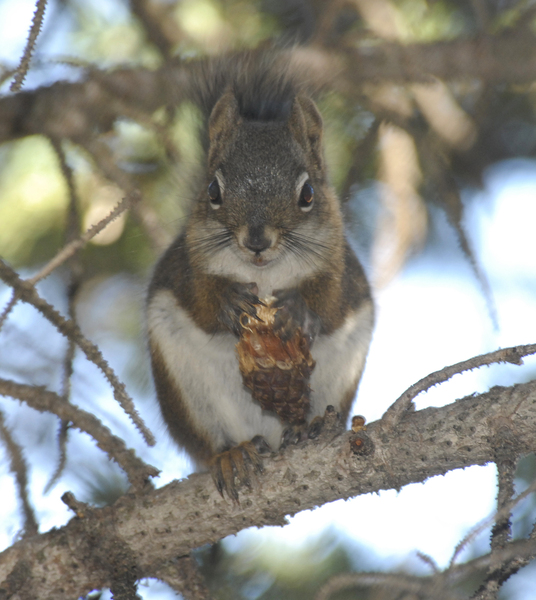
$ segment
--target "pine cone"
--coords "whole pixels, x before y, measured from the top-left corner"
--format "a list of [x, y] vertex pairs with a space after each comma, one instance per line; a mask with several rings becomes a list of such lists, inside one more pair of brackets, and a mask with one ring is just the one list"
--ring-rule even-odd
[[244, 313], [240, 318], [243, 330], [236, 347], [239, 360], [239, 365], [245, 386], [251, 390], [253, 398], [258, 401], [263, 409], [275, 412], [284, 423], [297, 424], [305, 422], [310, 402], [310, 391], [309, 380], [315, 364], [309, 349], [309, 343], [302, 333], [301, 329], [297, 329], [289, 341], [282, 340], [273, 329], [274, 319], [277, 309], [270, 306], [274, 298], [263, 300], [267, 306], [257, 306], [257, 315], [260, 321]]

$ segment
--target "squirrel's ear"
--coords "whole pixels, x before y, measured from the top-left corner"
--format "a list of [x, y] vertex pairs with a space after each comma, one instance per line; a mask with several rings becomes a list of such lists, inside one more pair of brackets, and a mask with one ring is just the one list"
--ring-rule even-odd
[[215, 157], [221, 155], [225, 145], [232, 137], [233, 133], [241, 121], [238, 103], [234, 94], [229, 88], [221, 97], [215, 105], [210, 115], [208, 127], [210, 145], [209, 154], [209, 164], [212, 164]]
[[294, 98], [289, 121], [289, 126], [292, 133], [298, 142], [303, 148], [308, 156], [310, 154], [317, 168], [322, 170], [323, 166], [322, 140], [323, 126], [322, 118], [314, 102], [310, 98], [300, 95]]

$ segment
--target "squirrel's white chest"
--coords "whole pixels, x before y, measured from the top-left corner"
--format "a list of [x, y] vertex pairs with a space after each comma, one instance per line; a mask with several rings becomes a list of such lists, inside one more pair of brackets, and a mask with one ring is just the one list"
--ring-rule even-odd
[[231, 446], [250, 439], [257, 435], [263, 435], [273, 449], [278, 449], [283, 428], [277, 417], [261, 410], [260, 406], [254, 402], [249, 391], [244, 387], [235, 348], [237, 339], [230, 333], [207, 334], [196, 326], [184, 309], [179, 306], [173, 294], [167, 290], [160, 290], [151, 299], [147, 310], [148, 318], [148, 331], [152, 344], [157, 344], [174, 385], [180, 392], [181, 401], [187, 404], [190, 416], [198, 430], [207, 434], [216, 452], [227, 446]]
[[[180, 401], [187, 403], [189, 414], [197, 430], [205, 433], [212, 443], [215, 452], [249, 439], [262, 434], [274, 450], [278, 449], [284, 427], [276, 416], [265, 411], [253, 400], [250, 391], [244, 387], [236, 353], [236, 337], [229, 333], [207, 334], [196, 325], [169, 290], [158, 290], [150, 300], [147, 311], [148, 332], [152, 344], [157, 346], [176, 389], [180, 391]], [[372, 303], [364, 303], [360, 309], [349, 316], [343, 326], [328, 336], [318, 336], [311, 351], [316, 363], [311, 379], [311, 404], [309, 418], [323, 415], [326, 406], [332, 404], [337, 410], [348, 391], [354, 389], [363, 369], [372, 331]]]

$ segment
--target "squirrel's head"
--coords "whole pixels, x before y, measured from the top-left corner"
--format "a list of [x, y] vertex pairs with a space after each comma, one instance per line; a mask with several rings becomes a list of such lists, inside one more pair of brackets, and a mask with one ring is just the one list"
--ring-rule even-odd
[[339, 203], [327, 181], [322, 145], [322, 119], [313, 101], [307, 97], [298, 95], [293, 98], [284, 118], [269, 121], [253, 120], [241, 115], [238, 102], [232, 91], [227, 91], [216, 104], [210, 116], [207, 189], [200, 197], [194, 211], [191, 241], [195, 249], [213, 264], [221, 265], [219, 272], [225, 275], [238, 275], [244, 264], [263, 270], [285, 263], [287, 269], [301, 270], [310, 274], [325, 268], [342, 241], [342, 222]]

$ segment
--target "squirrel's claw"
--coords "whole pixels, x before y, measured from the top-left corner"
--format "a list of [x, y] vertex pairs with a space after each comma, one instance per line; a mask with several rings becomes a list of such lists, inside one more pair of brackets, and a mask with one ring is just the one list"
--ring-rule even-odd
[[295, 445], [307, 439], [307, 427], [305, 422], [302, 423], [288, 426], [283, 432], [282, 437], [280, 448], [282, 450], [291, 445]]
[[246, 284], [235, 282], [230, 285], [222, 297], [222, 306], [219, 318], [220, 323], [226, 328], [232, 331], [235, 335], [239, 336], [242, 330], [242, 326], [240, 318], [244, 313], [252, 317], [257, 319], [256, 306], [263, 305], [256, 294], [258, 290], [256, 283], [250, 283]]
[[239, 497], [237, 487], [237, 483], [252, 489], [252, 474], [259, 475], [263, 470], [262, 460], [260, 455], [270, 448], [262, 436], [255, 436], [252, 441], [244, 442], [235, 447], [214, 456], [209, 463], [209, 467], [216, 487], [221, 496], [224, 497], [224, 491], [234, 501], [239, 503]]
[[277, 298], [272, 305], [278, 309], [274, 319], [274, 328], [283, 340], [287, 341], [293, 336], [296, 329], [300, 329], [311, 346], [319, 332], [321, 327], [320, 318], [308, 308], [304, 298], [296, 288], [282, 290], [274, 290], [273, 295]]

